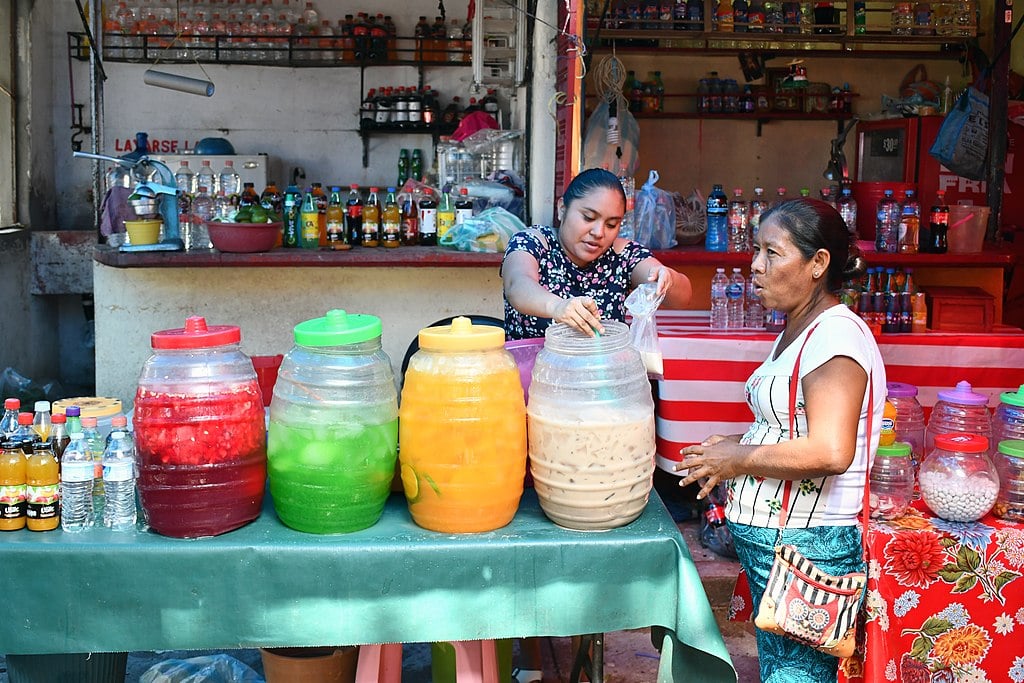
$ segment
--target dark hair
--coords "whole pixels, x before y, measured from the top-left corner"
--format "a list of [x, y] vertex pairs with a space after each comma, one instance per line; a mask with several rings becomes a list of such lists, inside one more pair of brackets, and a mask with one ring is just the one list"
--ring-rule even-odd
[[575, 200], [585, 197], [595, 190], [602, 188], [614, 190], [621, 196], [624, 204], [626, 200], [625, 193], [618, 178], [608, 170], [599, 168], [591, 168], [578, 173], [568, 186], [562, 196], [563, 203], [567, 209]]
[[844, 281], [857, 278], [865, 272], [867, 265], [847, 228], [843, 219], [836, 209], [823, 201], [801, 198], [784, 202], [764, 213], [760, 218], [761, 226], [770, 219], [787, 232], [796, 247], [806, 259], [811, 259], [819, 249], [825, 249], [831, 255], [825, 283], [831, 291], [838, 291]]

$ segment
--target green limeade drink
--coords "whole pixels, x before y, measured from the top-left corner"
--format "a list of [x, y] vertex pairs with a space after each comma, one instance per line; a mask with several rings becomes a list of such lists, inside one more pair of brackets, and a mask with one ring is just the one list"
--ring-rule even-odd
[[302, 531], [321, 534], [351, 532], [372, 526], [379, 518], [389, 494], [397, 453], [398, 421], [377, 425], [340, 424], [320, 427], [294, 426], [272, 421], [268, 434], [268, 473], [270, 477], [270, 490], [278, 516], [288, 526]]

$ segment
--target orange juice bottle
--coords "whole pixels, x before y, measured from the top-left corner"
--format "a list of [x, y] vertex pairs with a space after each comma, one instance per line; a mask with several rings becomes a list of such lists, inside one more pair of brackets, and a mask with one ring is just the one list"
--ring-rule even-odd
[[56, 529], [60, 523], [59, 508], [59, 469], [57, 461], [48, 443], [36, 444], [28, 458], [26, 468], [27, 528], [34, 531], [46, 531]]
[[509, 523], [514, 517], [523, 489], [526, 461], [526, 415], [524, 398], [518, 368], [512, 356], [504, 348], [504, 332], [499, 328], [472, 324], [469, 318], [456, 318], [451, 325], [427, 328], [419, 333], [419, 351], [410, 359], [400, 402], [399, 425], [401, 476], [412, 519], [421, 527], [447, 533], [492, 531]]
[[887, 400], [884, 405], [883, 416], [881, 424], [881, 431], [879, 441], [879, 445], [886, 446], [893, 444], [896, 439], [896, 428], [897, 410], [894, 404]]
[[14, 441], [4, 441], [0, 447], [0, 531], [10, 531], [24, 528], [26, 523], [26, 460], [23, 452]]

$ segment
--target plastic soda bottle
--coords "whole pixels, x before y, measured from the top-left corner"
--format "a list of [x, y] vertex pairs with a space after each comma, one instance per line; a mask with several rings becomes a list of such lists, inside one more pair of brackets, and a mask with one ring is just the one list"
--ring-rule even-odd
[[60, 506], [60, 524], [66, 532], [75, 532], [90, 528], [94, 523], [94, 462], [90, 448], [83, 433], [78, 432], [71, 435], [71, 441], [65, 450], [60, 470], [61, 493]]
[[80, 417], [81, 413], [81, 408], [76, 405], [70, 405], [65, 408], [65, 413], [67, 421], [66, 428], [69, 435], [73, 433], [82, 431], [81, 426], [81, 421]]
[[473, 216], [473, 202], [468, 193], [468, 188], [462, 187], [459, 192], [459, 195], [455, 202], [455, 225], [460, 225]]
[[455, 225], [455, 210], [450, 193], [443, 191], [437, 210], [437, 238], [440, 239]]
[[901, 214], [898, 232], [898, 247], [900, 253], [916, 253], [918, 249], [918, 234], [920, 226], [920, 206], [917, 201], [913, 190], [909, 189], [904, 191], [904, 200], [901, 206]]
[[395, 248], [399, 246], [401, 242], [402, 220], [401, 212], [396, 197], [396, 187], [388, 187], [383, 209], [381, 225], [382, 226], [381, 239], [383, 246], [387, 248]]
[[137, 520], [135, 496], [136, 467], [134, 453], [134, 444], [127, 432], [119, 429], [111, 432], [110, 442], [103, 452], [102, 461], [103, 480], [105, 495], [103, 525], [117, 531], [133, 529]]
[[370, 187], [368, 198], [363, 208], [362, 215], [362, 226], [361, 245], [364, 247], [377, 247], [380, 241], [381, 227], [381, 206], [377, 187]]
[[312, 193], [312, 188], [308, 188], [303, 198], [300, 213], [300, 247], [308, 249], [316, 249], [319, 245], [319, 213], [317, 209], [315, 198]]
[[[254, 183], [246, 182], [243, 186], [242, 192], [237, 198], [237, 203], [239, 207], [252, 206], [260, 205], [260, 199], [255, 190]], [[225, 196], [231, 199], [231, 195], [225, 194]]]
[[283, 198], [274, 180], [269, 180], [267, 185], [264, 189], [260, 196], [260, 204], [265, 210], [274, 212], [280, 214], [282, 210], [282, 204]]
[[[55, 529], [60, 524], [61, 506], [59, 465], [48, 444], [39, 444], [26, 459], [26, 526], [31, 531], [46, 531]], [[91, 481], [92, 471], [90, 467], [89, 476]]]
[[363, 204], [358, 184], [353, 184], [349, 186], [350, 190], [346, 203], [346, 213], [345, 220], [348, 243], [352, 246], [357, 245], [361, 242], [362, 236], [362, 226]]
[[317, 241], [317, 245], [323, 247], [327, 247], [326, 218], [326, 214], [328, 198], [320, 183], [312, 183], [312, 189], [311, 191], [317, 212], [317, 228], [318, 234]]
[[346, 237], [345, 220], [345, 214], [340, 195], [342, 189], [338, 186], [332, 186], [326, 214], [326, 225], [328, 244], [332, 250], [344, 250], [352, 248]]
[[49, 441], [49, 437], [51, 429], [50, 403], [47, 401], [35, 401], [34, 408], [33, 430], [38, 437], [38, 441]]
[[6, 398], [4, 404], [4, 413], [2, 419], [0, 419], [0, 439], [7, 440], [18, 430], [18, 415], [21, 404], [19, 398]]
[[712, 252], [726, 252], [727, 245], [728, 199], [724, 192], [721, 184], [715, 184], [712, 191], [707, 199], [707, 228], [705, 242], [705, 250]]
[[920, 243], [921, 251], [932, 253], [946, 253], [948, 248], [947, 240], [949, 217], [949, 208], [945, 200], [945, 195], [944, 191], [938, 191], [935, 203], [931, 208], [929, 219], [929, 226], [925, 241]]
[[0, 531], [10, 531], [24, 528], [26, 524], [26, 469], [27, 465], [24, 453], [13, 441], [3, 441], [0, 445]]
[[729, 206], [728, 215], [728, 240], [727, 251], [732, 252], [745, 252], [750, 250], [748, 227], [748, 207], [742, 196], [742, 189], [736, 188], [734, 192], [734, 196]]
[[432, 194], [426, 194], [419, 202], [419, 244], [426, 246], [435, 246], [437, 243], [437, 201], [433, 198]]
[[286, 189], [283, 202], [283, 226], [282, 245], [287, 248], [293, 248], [298, 247], [300, 243], [301, 221], [301, 207], [302, 201], [300, 189], [295, 185], [289, 185]]
[[723, 330], [727, 328], [728, 320], [726, 291], [729, 283], [728, 278], [725, 273], [725, 268], [716, 268], [716, 272], [711, 281], [711, 299], [710, 326], [712, 330]]
[[405, 195], [402, 202], [401, 215], [401, 241], [403, 245], [413, 246], [419, 244], [418, 213], [417, 206], [413, 199], [412, 193]]
[[58, 413], [53, 415], [51, 419], [52, 425], [50, 436], [50, 440], [55, 456], [59, 462], [63, 452], [70, 440], [66, 427], [67, 418], [65, 414]]
[[12, 439], [29, 447], [39, 442], [38, 436], [33, 428], [34, 414], [27, 412], [20, 412], [18, 415], [18, 428], [12, 437]]

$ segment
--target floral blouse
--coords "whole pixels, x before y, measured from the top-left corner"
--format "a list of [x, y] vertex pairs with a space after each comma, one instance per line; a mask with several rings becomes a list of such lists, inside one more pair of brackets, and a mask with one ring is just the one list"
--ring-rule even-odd
[[[516, 251], [524, 251], [534, 256], [539, 264], [539, 283], [550, 292], [564, 298], [587, 296], [593, 298], [599, 307], [602, 319], [624, 322], [626, 313], [624, 302], [630, 290], [632, 271], [644, 260], [653, 256], [650, 250], [637, 242], [628, 241], [620, 254], [611, 248], [585, 268], [578, 267], [571, 261], [559, 242], [556, 230], [548, 226], [535, 226], [530, 230], [520, 231], [511, 238], [505, 250], [505, 257]], [[552, 319], [521, 314], [506, 299], [504, 303], [504, 326], [508, 340], [543, 337]]]

